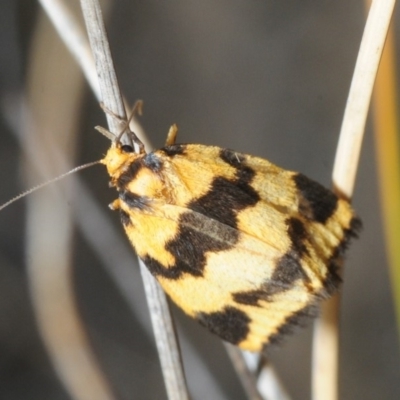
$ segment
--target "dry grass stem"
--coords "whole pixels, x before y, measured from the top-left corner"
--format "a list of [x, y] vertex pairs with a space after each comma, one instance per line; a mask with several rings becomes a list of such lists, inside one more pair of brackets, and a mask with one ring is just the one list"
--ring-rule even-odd
[[286, 390], [282, 384], [273, 367], [266, 359], [265, 356], [258, 353], [254, 353], [243, 351], [236, 347], [226, 342], [225, 346], [232, 363], [247, 395], [247, 399], [279, 400], [290, 400], [290, 397]]
[[364, 31], [359, 51], [343, 119], [333, 171], [333, 184], [337, 191], [348, 198], [352, 197], [361, 146], [373, 88], [378, 68], [394, 8], [395, 0], [374, 0], [371, 5]]
[[105, 113], [108, 123], [108, 127], [111, 133], [117, 134], [124, 129], [124, 122], [127, 117], [117, 79], [105, 29], [101, 8], [97, 1], [83, 0], [81, 2], [82, 10], [94, 59], [100, 94], [100, 100], [108, 110], [115, 115], [119, 116], [120, 119], [116, 118], [109, 113]]
[[[110, 387], [93, 354], [76, 305], [76, 300], [72, 281], [71, 254], [71, 242], [72, 226], [70, 213], [62, 207], [61, 194], [58, 186], [49, 188], [28, 198], [27, 227], [27, 261], [30, 290], [39, 331], [57, 372], [71, 396], [76, 399], [88, 400], [93, 399], [110, 400], [114, 398]], [[23, 148], [29, 148], [33, 158], [40, 162], [45, 175], [52, 171], [60, 171], [62, 167], [55, 157], [47, 165], [44, 161], [48, 155], [52, 155], [52, 133], [57, 132], [57, 140], [65, 151], [65, 156], [73, 157], [75, 139], [72, 135], [76, 130], [77, 110], [83, 86], [80, 72], [54, 36], [49, 34], [50, 26], [40, 17], [33, 43], [29, 77], [29, 105], [33, 118], [24, 115], [25, 126], [21, 129], [28, 133], [22, 136], [24, 141]], [[68, 81], [59, 73], [61, 64], [64, 71], [68, 71]], [[49, 89], [42, 97], [42, 89], [46, 82]], [[67, 182], [62, 182], [71, 190]], [[33, 179], [38, 179], [27, 173]]]
[[283, 386], [272, 365], [268, 364], [262, 367], [258, 375], [257, 384], [258, 389], [263, 398], [268, 400], [272, 399], [279, 400], [290, 400], [290, 397], [286, 390]]
[[152, 276], [143, 262], [139, 259], [140, 269], [143, 280], [146, 297], [150, 313], [154, 334], [156, 338], [156, 344], [160, 357], [165, 382], [169, 399], [174, 400], [183, 400], [189, 398], [182, 366], [182, 361], [178, 345], [174, 324], [170, 314], [165, 312], [165, 307], [168, 307], [168, 301], [164, 292], [160, 287]]
[[[364, 131], [372, 92], [377, 71], [396, 0], [374, 0], [371, 5], [359, 51], [342, 124], [333, 172], [333, 183], [335, 191], [340, 195], [350, 199], [352, 195]], [[338, 340], [339, 300], [338, 296], [323, 304], [320, 318], [316, 322], [314, 332], [313, 350], [312, 387], [313, 399], [336, 400], [338, 396]]]
[[100, 99], [100, 91], [92, 54], [88, 42], [86, 34], [81, 23], [78, 22], [75, 14], [71, 12], [70, 7], [66, 6], [65, 1], [61, 0], [38, 0], [52, 23], [62, 41], [63, 41], [79, 65], [85, 77], [97, 99]]
[[[85, 30], [83, 28], [83, 22], [77, 21], [77, 16], [69, 10], [69, 6], [66, 5], [64, 0], [38, 0], [42, 6], [60, 37], [75, 59], [82, 71], [97, 100], [101, 102], [101, 97], [99, 83], [92, 53]], [[150, 143], [141, 125], [137, 119], [134, 117], [130, 123], [130, 127], [145, 144], [146, 148], [150, 148]], [[125, 107], [128, 111], [129, 106], [126, 100], [124, 100]]]
[[[149, 274], [143, 276], [152, 321], [162, 321], [164, 324], [164, 331], [169, 333], [174, 336], [174, 340], [169, 339], [167, 342], [164, 334], [160, 336], [156, 336], [156, 341], [168, 395], [169, 399], [185, 399], [189, 398], [186, 386], [177, 340], [173, 332], [170, 328], [173, 324], [168, 305], [164, 294], [154, 278]], [[126, 118], [122, 97], [120, 93], [103, 22], [100, 7], [98, 1], [88, 0], [82, 0], [81, 4], [95, 61], [96, 68], [98, 76], [102, 102], [110, 111], [123, 118]], [[110, 132], [118, 133], [123, 127], [123, 122], [107, 114]], [[154, 328], [155, 336], [161, 331], [157, 324]], [[157, 315], [153, 315], [152, 312], [157, 312]]]
[[254, 372], [250, 370], [249, 366], [240, 349], [226, 342], [225, 347], [233, 365], [241, 381], [243, 387], [246, 393], [249, 400], [262, 400], [264, 399], [260, 394], [257, 389], [257, 383], [256, 378]]

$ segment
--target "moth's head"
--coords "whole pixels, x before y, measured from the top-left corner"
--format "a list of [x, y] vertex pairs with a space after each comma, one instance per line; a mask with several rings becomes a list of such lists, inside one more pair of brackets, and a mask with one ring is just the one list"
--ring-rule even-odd
[[129, 165], [139, 157], [144, 155], [135, 152], [133, 146], [123, 144], [118, 141], [113, 141], [112, 145], [107, 152], [105, 157], [100, 162], [105, 165], [107, 169], [108, 173], [112, 177], [117, 177], [120, 173], [124, 171], [125, 167]]

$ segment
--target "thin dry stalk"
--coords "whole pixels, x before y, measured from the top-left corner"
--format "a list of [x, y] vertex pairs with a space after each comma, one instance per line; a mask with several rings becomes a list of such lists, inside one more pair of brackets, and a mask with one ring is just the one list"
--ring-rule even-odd
[[63, 0], [38, 0], [39, 2], [51, 21], [59, 36], [80, 66], [85, 77], [97, 99], [100, 99], [100, 91], [92, 54], [89, 47], [87, 37], [82, 27], [82, 24], [77, 21], [76, 16], [72, 13], [70, 9]]
[[344, 114], [333, 171], [333, 183], [336, 190], [347, 198], [351, 198], [353, 191], [363, 136], [373, 88], [378, 68], [396, 0], [374, 0], [371, 5], [363, 35]]
[[279, 400], [290, 400], [290, 397], [286, 390], [283, 386], [272, 365], [268, 363], [262, 367], [258, 375], [257, 384], [258, 389], [260, 394], [262, 395], [264, 399]]
[[254, 372], [250, 370], [249, 365], [243, 355], [240, 349], [226, 342], [225, 347], [233, 365], [241, 381], [243, 387], [246, 393], [249, 400], [262, 400], [264, 399], [260, 394], [257, 389], [257, 381]]
[[[101, 99], [100, 89], [93, 57], [86, 33], [75, 15], [70, 11], [69, 6], [65, 5], [65, 0], [38, 0], [42, 6], [60, 37], [80, 67], [96, 98], [99, 102]], [[146, 148], [150, 148], [150, 144], [142, 127], [137, 119], [133, 118], [130, 122], [130, 127], [145, 144]], [[125, 108], [128, 109], [130, 108], [124, 99]]]
[[[333, 172], [333, 183], [335, 191], [340, 195], [350, 199], [352, 195], [361, 147], [373, 86], [395, 3], [395, 0], [374, 0], [369, 12], [355, 68], [342, 124]], [[314, 331], [313, 352], [312, 386], [313, 400], [336, 400], [338, 396], [338, 338], [339, 298], [335, 297], [323, 305], [320, 318], [316, 322]]]
[[[76, 306], [71, 269], [71, 239], [72, 225], [68, 211], [60, 208], [62, 195], [55, 187], [50, 190], [44, 191], [28, 198], [27, 226], [27, 262], [30, 291], [39, 329], [57, 372], [71, 396], [76, 399], [88, 400], [95, 398], [107, 400], [113, 399], [112, 392], [90, 349], [89, 342]], [[29, 98], [34, 120], [24, 115], [25, 126], [24, 147], [29, 148], [36, 160], [44, 160], [51, 152], [52, 133], [57, 132], [57, 138], [69, 156], [73, 156], [74, 138], [69, 135], [76, 131], [77, 104], [83, 87], [79, 72], [67, 54], [48, 32], [50, 27], [40, 18], [33, 46], [31, 68], [29, 76]], [[45, 168], [47, 172], [60, 168], [58, 160], [54, 160]], [[62, 71], [68, 71], [71, 82], [59, 74], [60, 64], [64, 67]], [[42, 95], [42, 88], [47, 83], [46, 99]], [[34, 138], [35, 133], [41, 136]]]
[[165, 312], [165, 307], [168, 307], [168, 301], [164, 292], [157, 283], [143, 262], [139, 258], [139, 263], [148, 305], [150, 313], [153, 329], [156, 340], [156, 344], [162, 366], [164, 379], [167, 389], [169, 399], [189, 399], [184, 375], [183, 371], [181, 355], [179, 351], [174, 323], [170, 314]]
[[240, 379], [248, 399], [279, 400], [290, 400], [290, 397], [286, 390], [282, 384], [273, 367], [266, 359], [264, 356], [258, 353], [254, 353], [243, 351], [233, 345], [226, 343], [225, 346], [232, 363]]
[[[156, 336], [156, 341], [168, 395], [169, 399], [188, 399], [189, 397], [186, 385], [180, 353], [176, 336], [171, 328], [173, 323], [168, 304], [164, 294], [154, 278], [149, 274], [143, 276], [145, 287], [151, 289], [147, 290], [147, 299], [151, 313], [157, 311], [157, 315], [152, 315], [152, 321], [164, 321], [164, 332], [169, 332], [169, 338], [166, 342], [166, 335]], [[115, 72], [107, 39], [99, 3], [94, 0], [82, 0], [81, 3], [90, 42], [95, 60], [102, 101], [106, 108], [123, 119], [127, 119]], [[107, 115], [110, 132], [119, 133], [123, 127], [123, 123], [112, 116]], [[159, 327], [155, 325], [154, 334], [158, 335], [160, 331]]]

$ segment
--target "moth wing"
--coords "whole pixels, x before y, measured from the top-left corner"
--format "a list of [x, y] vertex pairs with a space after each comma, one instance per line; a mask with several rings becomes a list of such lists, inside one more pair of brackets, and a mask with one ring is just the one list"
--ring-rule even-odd
[[282, 169], [264, 159], [216, 147], [197, 145], [186, 145], [186, 151], [173, 159], [173, 166], [182, 183], [176, 186], [188, 188], [187, 201], [180, 204], [192, 210], [233, 227], [239, 231], [257, 238], [270, 246], [279, 248], [283, 255], [295, 255], [310, 278], [310, 285], [318, 291], [325, 284], [327, 293], [332, 292], [337, 286], [339, 280], [336, 271], [344, 248], [351, 237], [356, 235], [361, 223], [346, 200], [340, 199], [332, 192], [316, 182], [298, 173]]
[[[287, 331], [300, 316], [309, 315], [316, 298], [315, 292], [307, 286], [308, 279], [295, 258], [290, 257], [283, 258], [284, 250], [276, 246], [272, 246], [254, 237], [197, 212], [171, 205], [165, 205], [153, 214], [144, 215], [147, 225], [140, 223], [139, 215], [132, 216], [132, 225], [125, 225], [128, 235], [138, 254], [172, 299], [188, 314], [225, 340], [238, 345], [244, 349], [259, 351], [269, 343], [278, 340], [281, 333]], [[142, 245], [140, 239], [144, 235], [155, 239]], [[146, 228], [146, 232], [137, 230]], [[161, 234], [159, 226], [163, 227]]]
[[[162, 181], [164, 188], [161, 197], [147, 202], [121, 205], [128, 236], [138, 254], [174, 301], [187, 313], [224, 339], [249, 350], [259, 351], [267, 344], [275, 341], [302, 317], [313, 313], [317, 299], [324, 297], [336, 288], [339, 281], [335, 268], [341, 248], [353, 232], [355, 218], [349, 205], [321, 186], [299, 174], [281, 169], [265, 160], [210, 146], [192, 145], [173, 145], [153, 153], [151, 161], [157, 160], [157, 166], [162, 165], [157, 174], [145, 175]], [[137, 182], [131, 188], [146, 187]]]
[[[211, 146], [187, 145], [182, 156], [174, 157], [173, 166], [182, 181], [182, 186], [188, 188], [187, 201], [184, 206], [206, 218], [210, 218], [234, 229], [240, 233], [241, 240], [228, 251], [209, 253], [206, 265], [217, 272], [220, 262], [228, 261], [231, 269], [225, 273], [238, 278], [235, 283], [248, 281], [252, 275], [255, 279], [249, 288], [244, 285], [241, 292], [232, 281], [226, 285], [232, 288], [224, 307], [236, 307], [238, 302], [251, 308], [242, 311], [253, 320], [250, 336], [260, 331], [262, 335], [250, 340], [251, 344], [242, 343], [242, 347], [258, 347], [276, 338], [292, 324], [296, 323], [306, 315], [315, 314], [316, 299], [326, 297], [336, 289], [340, 281], [336, 271], [344, 248], [350, 237], [355, 235], [360, 223], [347, 201], [340, 199], [330, 191], [301, 174], [279, 168], [267, 160]], [[199, 314], [204, 324], [221, 335], [218, 329], [229, 327], [229, 323], [215, 323], [228, 319], [221, 316], [222, 309], [209, 315]], [[258, 239], [263, 249], [256, 255], [250, 250], [253, 239]], [[233, 320], [241, 319], [233, 308], [227, 308], [224, 315]], [[243, 272], [247, 277], [234, 276], [237, 270]], [[257, 274], [258, 266], [262, 272]]]

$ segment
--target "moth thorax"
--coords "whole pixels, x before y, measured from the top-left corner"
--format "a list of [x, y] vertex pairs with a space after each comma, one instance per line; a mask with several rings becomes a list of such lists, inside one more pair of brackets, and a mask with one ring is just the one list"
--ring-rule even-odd
[[152, 169], [146, 167], [142, 167], [137, 173], [135, 177], [131, 181], [126, 184], [126, 189], [132, 193], [135, 193], [141, 196], [145, 196], [151, 198], [165, 198], [165, 183], [159, 173], [155, 173]]
[[107, 170], [109, 175], [114, 178], [118, 178], [120, 174], [124, 172], [131, 163], [133, 163], [138, 156], [138, 154], [134, 153], [127, 153], [121, 150], [121, 148], [115, 145], [112, 145], [107, 152], [106, 156], [101, 160], [102, 164], [106, 165]]

